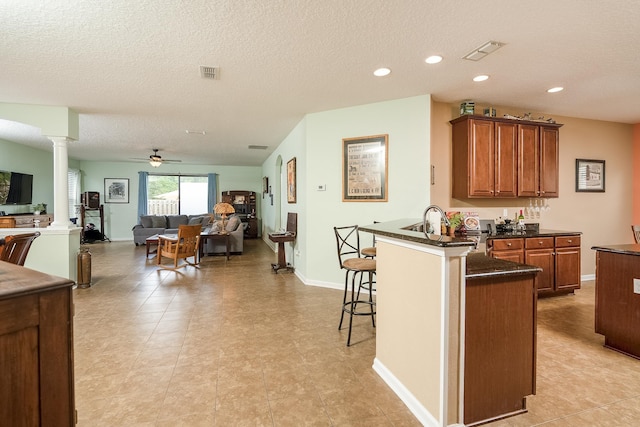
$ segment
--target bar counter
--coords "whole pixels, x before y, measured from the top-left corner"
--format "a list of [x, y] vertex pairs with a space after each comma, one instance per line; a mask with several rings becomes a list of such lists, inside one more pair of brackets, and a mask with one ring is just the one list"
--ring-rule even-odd
[[525, 412], [525, 397], [535, 393], [535, 277], [540, 268], [491, 258], [477, 249], [478, 242], [462, 236], [425, 235], [421, 230], [421, 220], [409, 218], [363, 226], [360, 230], [375, 234], [377, 249], [377, 296], [376, 355], [373, 368], [424, 425], [474, 425]]
[[626, 245], [595, 246], [591, 248], [596, 251], [596, 292], [595, 315], [595, 332], [605, 336], [605, 346], [612, 349], [636, 358], [640, 359], [640, 244], [628, 244]]

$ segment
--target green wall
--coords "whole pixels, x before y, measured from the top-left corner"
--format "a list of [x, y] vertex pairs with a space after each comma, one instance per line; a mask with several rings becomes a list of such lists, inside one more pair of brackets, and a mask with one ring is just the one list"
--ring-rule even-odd
[[[52, 147], [50, 151], [41, 150], [3, 140], [0, 140], [0, 170], [30, 174], [34, 175], [33, 186], [33, 204], [44, 203], [48, 205], [48, 211], [53, 213], [53, 156]], [[32, 205], [0, 205], [0, 210], [4, 211], [8, 214], [19, 213], [28, 213], [33, 211]]]

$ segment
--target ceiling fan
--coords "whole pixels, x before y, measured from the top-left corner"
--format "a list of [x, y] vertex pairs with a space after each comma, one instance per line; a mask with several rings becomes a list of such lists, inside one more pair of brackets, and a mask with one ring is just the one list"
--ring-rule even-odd
[[158, 167], [163, 163], [177, 163], [181, 162], [181, 160], [177, 160], [163, 159], [158, 153], [159, 149], [156, 148], [152, 149], [153, 153], [153, 154], [149, 156], [149, 159], [137, 158], [136, 158], [132, 160], [148, 161], [151, 166], [156, 168]]

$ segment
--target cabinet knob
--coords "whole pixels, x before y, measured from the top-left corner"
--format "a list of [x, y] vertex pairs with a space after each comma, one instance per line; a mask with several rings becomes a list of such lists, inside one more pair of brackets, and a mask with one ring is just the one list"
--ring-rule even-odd
[[511, 243], [507, 243], [507, 247], [508, 245], [509, 247], [513, 245]]
[[539, 241], [539, 245], [542, 245], [544, 243], [541, 241]]
[[572, 240], [570, 239], [566, 242], [571, 243], [572, 243]]

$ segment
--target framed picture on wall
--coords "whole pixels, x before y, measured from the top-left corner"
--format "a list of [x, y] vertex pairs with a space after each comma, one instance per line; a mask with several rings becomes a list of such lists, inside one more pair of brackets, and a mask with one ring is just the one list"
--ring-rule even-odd
[[263, 176], [263, 193], [269, 193], [269, 189], [268, 178], [266, 175], [264, 178]]
[[296, 159], [295, 157], [287, 162], [287, 199], [288, 203], [296, 203], [297, 198], [296, 193], [297, 189], [296, 188], [297, 183], [296, 182]]
[[342, 162], [342, 175], [343, 201], [373, 201], [386, 202], [388, 198], [388, 178], [387, 174], [388, 168], [388, 135], [380, 135], [343, 139]]
[[576, 192], [605, 192], [605, 160], [580, 159], [576, 159]]
[[129, 179], [125, 178], [104, 178], [104, 187], [105, 203], [129, 203]]

